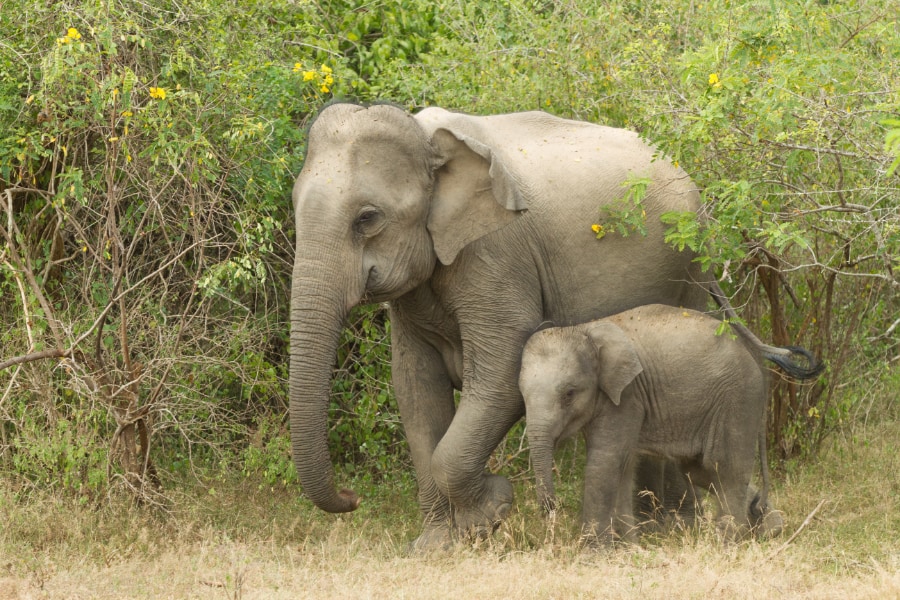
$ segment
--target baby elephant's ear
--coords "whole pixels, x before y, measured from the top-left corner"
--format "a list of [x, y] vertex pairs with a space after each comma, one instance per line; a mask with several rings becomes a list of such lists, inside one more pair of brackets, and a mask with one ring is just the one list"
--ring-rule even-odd
[[598, 384], [600, 388], [610, 399], [615, 405], [619, 405], [622, 392], [643, 370], [642, 366], [635, 348], [631, 340], [622, 329], [610, 322], [601, 320], [590, 323], [585, 326], [587, 335], [592, 341], [598, 352]]

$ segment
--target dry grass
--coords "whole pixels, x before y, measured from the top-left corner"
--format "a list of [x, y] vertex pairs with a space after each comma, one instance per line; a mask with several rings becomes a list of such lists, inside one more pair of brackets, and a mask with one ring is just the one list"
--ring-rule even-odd
[[155, 556], [138, 555], [106, 565], [84, 564], [74, 559], [70, 565], [49, 565], [39, 581], [35, 576], [0, 579], [0, 598], [445, 598], [737, 598], [884, 598], [900, 596], [898, 557], [887, 563], [872, 561], [843, 569], [822, 568], [832, 560], [824, 555], [829, 550], [798, 546], [772, 559], [770, 549], [759, 545], [723, 552], [710, 545], [630, 549], [603, 556], [557, 555], [543, 551], [511, 552], [496, 549], [468, 550], [437, 558], [404, 558], [393, 549], [347, 540], [348, 531], [339, 531], [333, 541], [308, 547], [212, 540], [169, 550]]
[[[404, 546], [415, 533], [415, 507], [406, 492], [385, 492], [356, 513], [336, 518], [316, 512], [287, 492], [260, 491], [238, 486], [212, 494], [190, 493], [177, 502], [181, 512], [130, 510], [112, 503], [101, 510], [82, 509], [48, 497], [16, 502], [0, 492], [0, 518], [7, 525], [0, 535], [0, 600], [24, 598], [591, 598], [900, 598], [900, 518], [897, 475], [900, 422], [856, 428], [837, 435], [815, 463], [793, 466], [779, 476], [773, 500], [787, 513], [787, 532], [778, 540], [721, 548], [708, 526], [651, 537], [639, 545], [604, 554], [581, 554], [572, 542], [575, 510], [568, 510], [552, 530], [539, 518], [527, 483], [520, 492], [519, 509], [487, 543], [432, 557], [405, 557]], [[826, 500], [794, 539], [785, 543], [822, 501]]]

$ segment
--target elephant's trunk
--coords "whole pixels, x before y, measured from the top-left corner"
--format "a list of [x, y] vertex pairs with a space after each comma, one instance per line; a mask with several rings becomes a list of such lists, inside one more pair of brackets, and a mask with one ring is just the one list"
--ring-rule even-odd
[[299, 259], [299, 253], [294, 271], [291, 308], [290, 392], [290, 419], [293, 460], [304, 492], [320, 509], [334, 513], [354, 511], [359, 505], [359, 497], [351, 490], [336, 490], [334, 483], [334, 474], [327, 445], [327, 421], [333, 366], [342, 327], [349, 309], [355, 302], [348, 299], [346, 277], [335, 273], [338, 269], [322, 267], [323, 261], [310, 262]]
[[554, 440], [537, 432], [528, 431], [531, 463], [536, 476], [536, 487], [539, 504], [548, 514], [557, 508], [557, 502], [554, 489], [553, 462], [553, 453], [555, 446]]

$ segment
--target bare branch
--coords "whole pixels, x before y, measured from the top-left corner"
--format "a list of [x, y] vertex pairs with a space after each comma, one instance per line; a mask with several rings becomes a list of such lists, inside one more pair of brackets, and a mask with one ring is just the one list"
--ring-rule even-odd
[[887, 330], [883, 333], [877, 336], [868, 337], [867, 339], [870, 341], [876, 341], [889, 338], [900, 324], [900, 318], [898, 318], [889, 326]]
[[789, 539], [767, 557], [767, 560], [772, 559], [788, 547], [811, 521], [815, 515], [828, 500], [824, 499], [819, 502], [819, 503], [805, 519], [795, 532], [791, 535]]
[[4, 370], [12, 366], [44, 359], [49, 358], [65, 358], [71, 354], [71, 350], [62, 350], [54, 348], [31, 353], [24, 355], [18, 356], [0, 363], [0, 371]]

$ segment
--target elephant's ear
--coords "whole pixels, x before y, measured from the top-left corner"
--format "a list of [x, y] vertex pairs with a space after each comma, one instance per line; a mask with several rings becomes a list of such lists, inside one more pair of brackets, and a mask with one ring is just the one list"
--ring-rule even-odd
[[587, 333], [598, 352], [598, 384], [600, 388], [610, 399], [615, 405], [619, 405], [622, 392], [643, 370], [638, 354], [631, 340], [622, 329], [612, 323], [602, 320], [586, 324]]
[[445, 128], [438, 128], [433, 133], [432, 142], [439, 155], [438, 167], [435, 172], [435, 186], [427, 226], [432, 237], [437, 255], [442, 264], [449, 265], [466, 245], [510, 223], [519, 211], [525, 210], [527, 206], [517, 183], [505, 166], [488, 146], [468, 136], [453, 132]]

